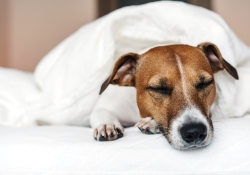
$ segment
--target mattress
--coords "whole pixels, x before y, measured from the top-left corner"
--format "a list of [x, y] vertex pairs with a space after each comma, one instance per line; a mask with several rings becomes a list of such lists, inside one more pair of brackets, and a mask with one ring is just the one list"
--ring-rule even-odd
[[41, 174], [52, 175], [94, 174], [138, 174], [191, 175], [220, 175], [250, 175], [250, 118], [233, 119], [223, 119], [214, 121], [215, 135], [211, 144], [204, 148], [196, 150], [182, 151], [173, 149], [161, 134], [155, 135], [147, 135], [143, 134], [135, 127], [126, 128], [124, 137], [115, 141], [105, 142], [98, 142], [94, 140], [92, 134], [93, 130], [85, 127], [61, 126], [49, 126], [16, 128], [0, 128], [0, 174], [7, 175], [31, 175]]

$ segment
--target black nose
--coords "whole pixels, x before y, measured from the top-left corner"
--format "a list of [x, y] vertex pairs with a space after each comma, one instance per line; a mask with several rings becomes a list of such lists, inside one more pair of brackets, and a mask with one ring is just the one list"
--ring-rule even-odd
[[196, 143], [200, 143], [201, 142], [206, 138], [207, 134], [207, 129], [205, 125], [201, 123], [188, 123], [190, 124], [185, 124], [185, 125], [181, 127], [180, 132], [183, 139], [185, 141], [188, 143], [192, 143], [192, 142]]

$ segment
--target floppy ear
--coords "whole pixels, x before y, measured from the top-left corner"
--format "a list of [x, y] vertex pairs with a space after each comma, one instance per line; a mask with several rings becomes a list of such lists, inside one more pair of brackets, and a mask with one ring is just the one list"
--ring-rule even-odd
[[225, 60], [223, 58], [218, 48], [215, 44], [207, 42], [203, 43], [202, 43], [197, 46], [198, 48], [202, 49], [203, 52], [206, 56], [209, 62], [214, 73], [215, 73], [219, 71], [224, 69], [225, 68], [230, 75], [234, 77], [234, 78], [238, 80], [239, 79], [238, 74], [236, 69], [232, 66]]
[[122, 56], [117, 60], [115, 64], [112, 72], [108, 79], [102, 84], [99, 94], [100, 94], [107, 88], [109, 84], [112, 84], [122, 86], [135, 86], [135, 76], [136, 64], [139, 57], [137, 54], [133, 53], [129, 53]]

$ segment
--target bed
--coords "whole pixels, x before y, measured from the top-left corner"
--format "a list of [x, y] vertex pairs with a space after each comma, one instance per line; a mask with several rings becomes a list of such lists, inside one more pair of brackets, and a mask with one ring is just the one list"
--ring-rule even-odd
[[[205, 9], [177, 2], [158, 2], [136, 7], [129, 7], [118, 10], [90, 24], [81, 28], [61, 43], [41, 60], [33, 74], [12, 69], [0, 68], [0, 174], [6, 175], [65, 174], [145, 174], [216, 175], [245, 175], [250, 174], [250, 118], [249, 114], [250, 104], [250, 94], [248, 89], [250, 80], [250, 49], [238, 39], [224, 21], [216, 14]], [[173, 149], [161, 134], [153, 135], [144, 135], [135, 127], [126, 127], [124, 137], [115, 141], [107, 142], [98, 142], [93, 139], [93, 130], [89, 126], [89, 117], [100, 97], [98, 93], [102, 83], [108, 76], [116, 59], [121, 55], [128, 52], [139, 52], [153, 46], [177, 43], [195, 45], [205, 41], [216, 43], [229, 63], [237, 68], [241, 81], [238, 83], [227, 77], [225, 73], [217, 73], [215, 78], [221, 83], [217, 88], [218, 92], [216, 101], [217, 111], [213, 122], [215, 129], [215, 135], [211, 144], [207, 147], [195, 150], [183, 151]]]

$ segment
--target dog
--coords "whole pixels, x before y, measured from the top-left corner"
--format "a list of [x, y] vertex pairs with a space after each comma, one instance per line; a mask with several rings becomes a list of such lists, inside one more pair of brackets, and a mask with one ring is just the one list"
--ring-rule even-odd
[[[188, 149], [193, 149], [203, 147], [209, 145], [213, 137], [213, 126], [211, 118], [210, 109], [216, 95], [216, 87], [214, 77], [215, 73], [224, 69], [235, 79], [239, 80], [237, 70], [226, 61], [223, 58], [217, 46], [212, 43], [206, 42], [200, 44], [196, 47], [181, 44], [155, 47], [141, 55], [134, 53], [129, 53], [122, 56], [117, 60], [111, 74], [101, 87], [100, 93], [101, 95], [110, 84], [122, 86], [131, 86], [136, 88], [136, 94], [137, 104], [141, 119], [134, 125], [140, 129], [142, 133], [149, 134], [155, 134], [162, 133], [168, 141], [174, 148], [183, 150]], [[94, 138], [99, 141], [108, 141], [115, 140], [123, 136], [124, 129], [115, 115], [110, 115], [113, 112], [105, 114], [105, 108], [100, 116], [92, 119], [96, 125], [94, 131]]]

